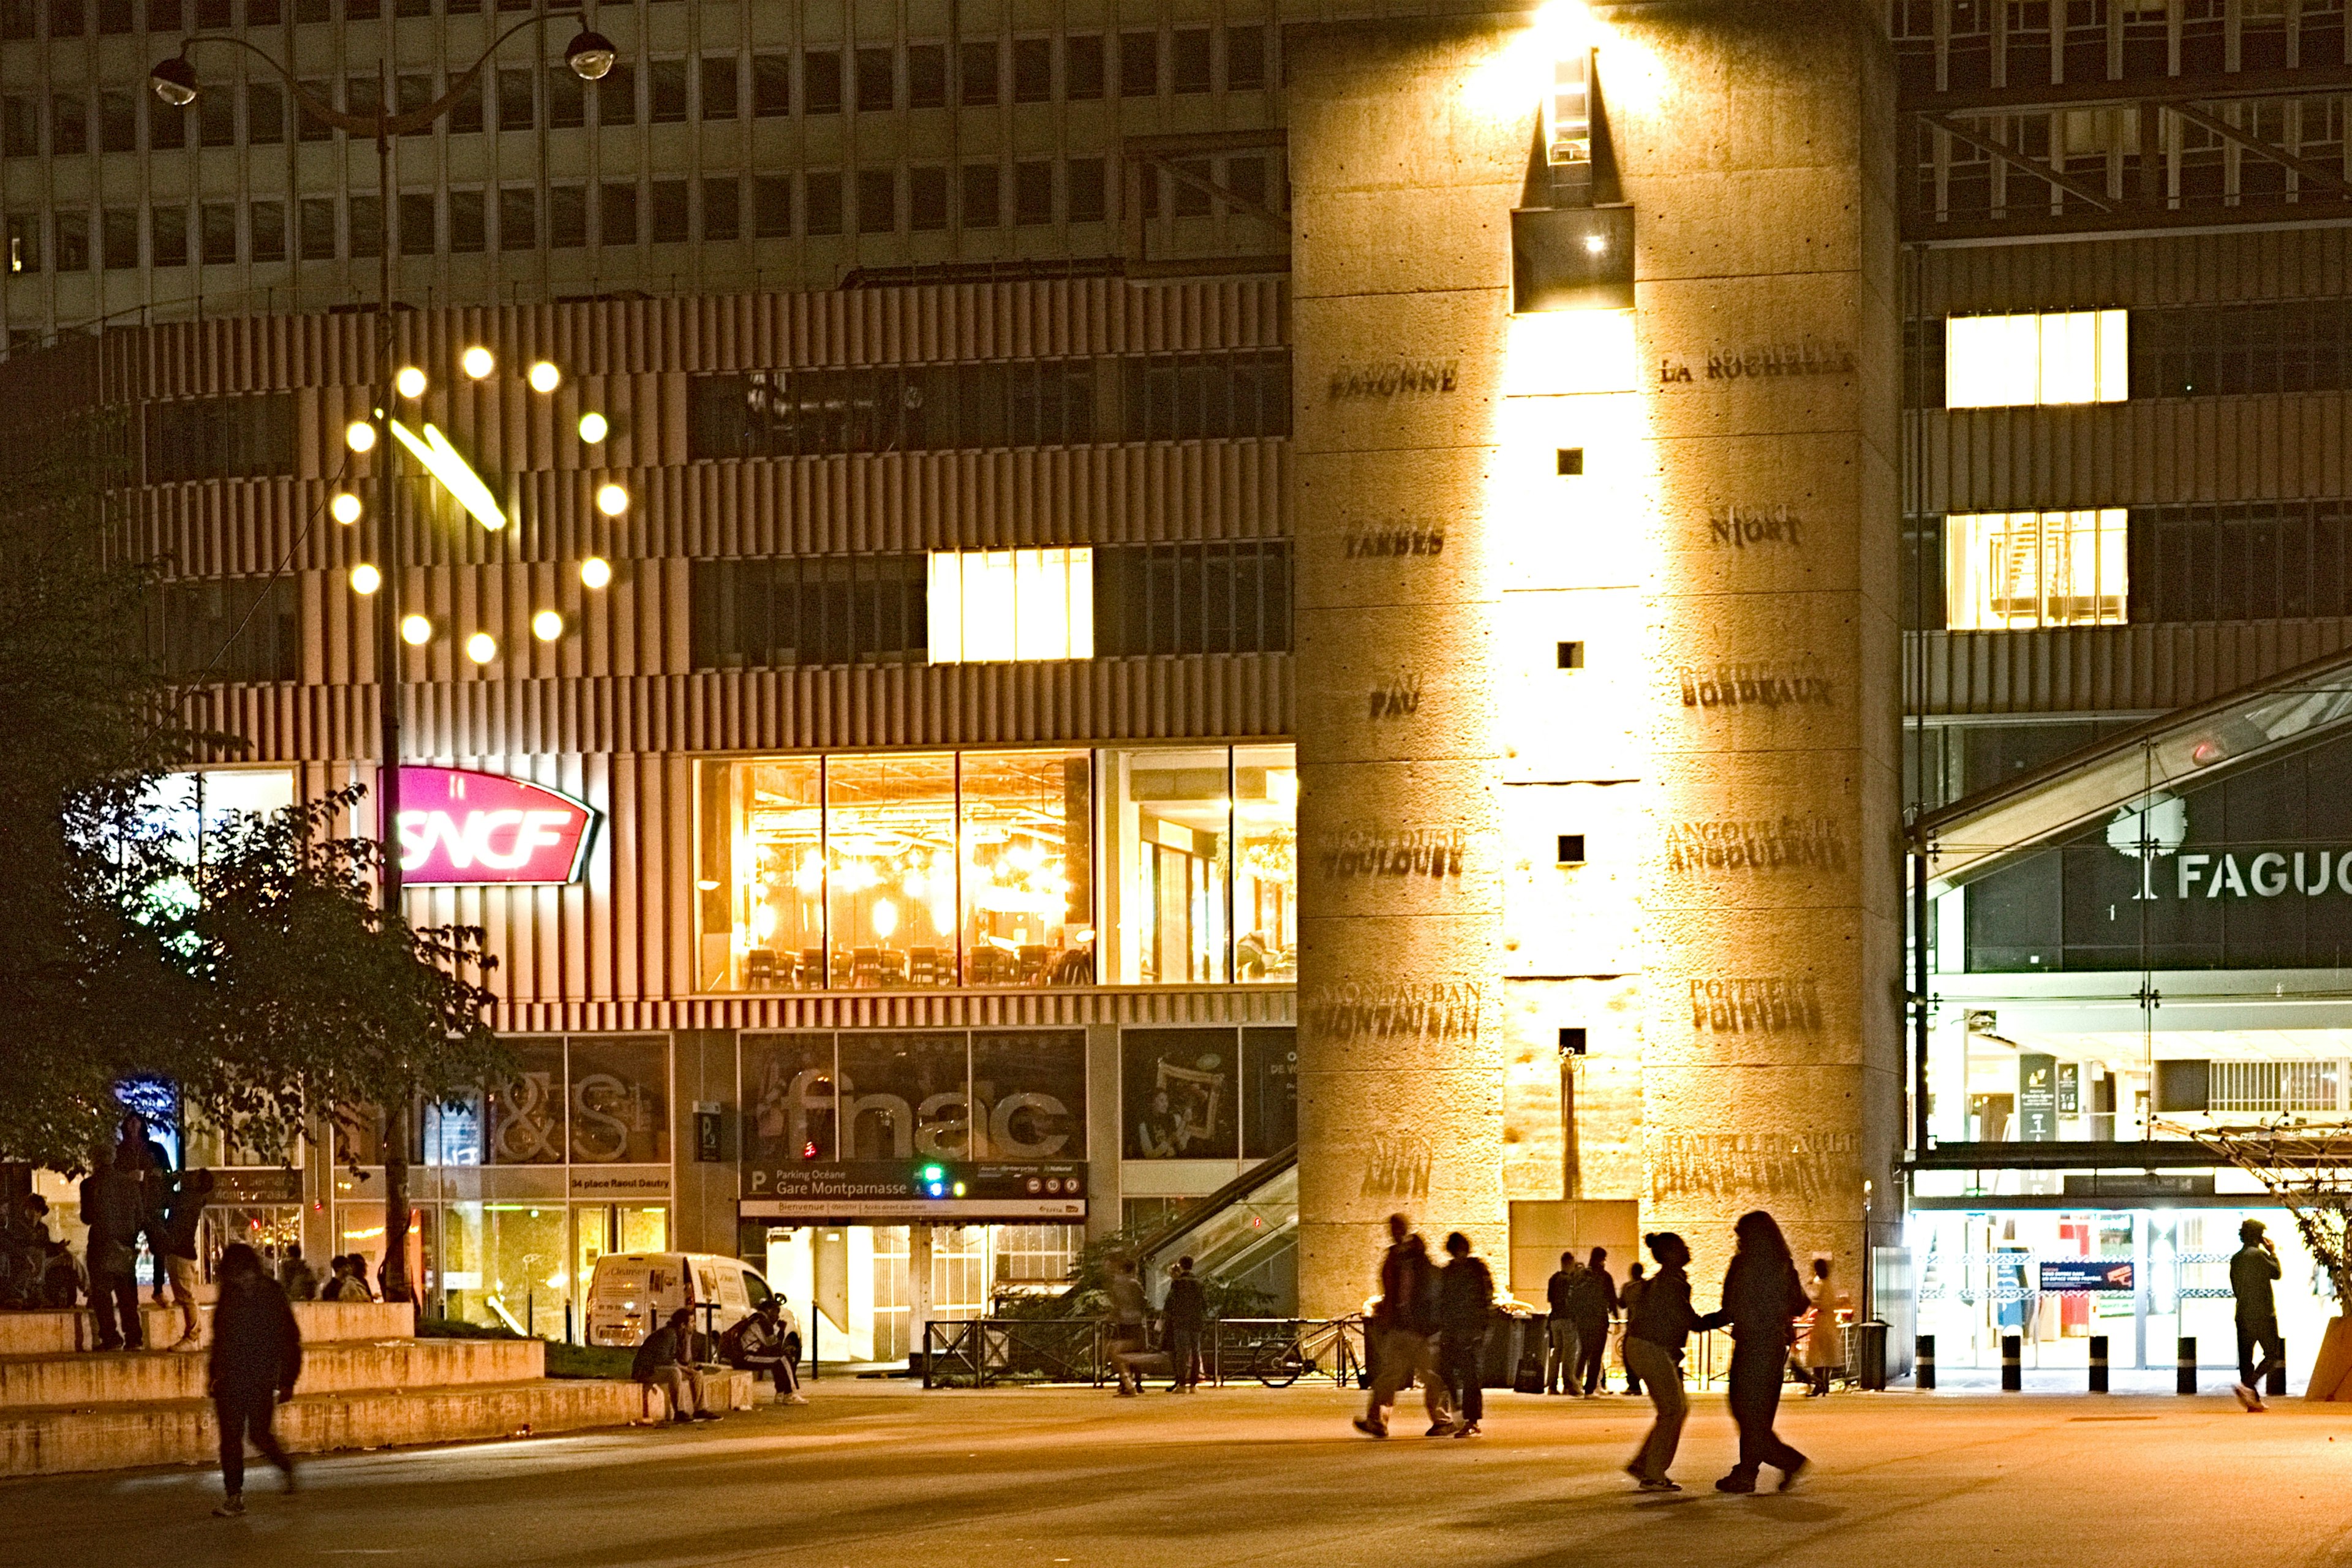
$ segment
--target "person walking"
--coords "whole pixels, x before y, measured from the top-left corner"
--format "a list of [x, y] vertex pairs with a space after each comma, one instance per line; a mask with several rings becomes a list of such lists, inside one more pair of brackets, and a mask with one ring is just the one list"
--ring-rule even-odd
[[1111, 1320], [1109, 1359], [1118, 1380], [1117, 1397], [1134, 1397], [1140, 1392], [1140, 1381], [1129, 1359], [1146, 1352], [1149, 1302], [1134, 1260], [1120, 1259], [1115, 1269], [1108, 1289]]
[[1484, 1352], [1495, 1302], [1495, 1285], [1488, 1265], [1472, 1254], [1470, 1240], [1459, 1231], [1449, 1234], [1444, 1245], [1449, 1260], [1438, 1275], [1440, 1357], [1447, 1387], [1459, 1417], [1452, 1432], [1457, 1439], [1480, 1436], [1483, 1411]]
[[197, 1232], [215, 1181], [208, 1169], [185, 1172], [173, 1185], [162, 1232], [162, 1267], [167, 1276], [173, 1301], [182, 1315], [182, 1333], [169, 1348], [174, 1351], [196, 1348], [202, 1335], [196, 1303], [197, 1267]]
[[247, 1436], [281, 1471], [287, 1492], [295, 1490], [295, 1468], [272, 1431], [275, 1406], [292, 1401], [303, 1362], [299, 1331], [284, 1294], [266, 1274], [251, 1247], [236, 1242], [224, 1249], [216, 1272], [220, 1298], [215, 1302], [207, 1386], [215, 1405], [225, 1498], [213, 1512], [219, 1517], [241, 1516]]
[[1412, 1231], [1408, 1216], [1394, 1213], [1388, 1221], [1391, 1240], [1380, 1268], [1381, 1294], [1366, 1330], [1374, 1373], [1365, 1415], [1353, 1421], [1358, 1431], [1384, 1439], [1389, 1434], [1389, 1415], [1398, 1392], [1418, 1378], [1423, 1385], [1430, 1437], [1448, 1435], [1454, 1425], [1450, 1404], [1435, 1363], [1434, 1342], [1438, 1326], [1437, 1275], [1422, 1237]]
[[1546, 1394], [1577, 1394], [1577, 1370], [1580, 1358], [1573, 1301], [1583, 1266], [1572, 1251], [1560, 1254], [1560, 1266], [1547, 1282], [1548, 1316], [1546, 1322], [1547, 1343]]
[[1607, 1249], [1595, 1247], [1591, 1254], [1571, 1301], [1579, 1343], [1579, 1363], [1575, 1378], [1586, 1398], [1602, 1391], [1602, 1373], [1612, 1321], [1618, 1308], [1617, 1291], [1607, 1269]]
[[1207, 1303], [1204, 1287], [1193, 1272], [1193, 1259], [1186, 1255], [1171, 1265], [1163, 1310], [1163, 1324], [1171, 1363], [1171, 1392], [1196, 1393], [1202, 1368], [1201, 1348], [1207, 1322]]
[[[1638, 1260], [1630, 1264], [1628, 1280], [1619, 1290], [1620, 1302], [1629, 1335], [1639, 1296], [1645, 1283], [1645, 1266]], [[1625, 1371], [1627, 1394], [1637, 1396], [1643, 1392], [1640, 1377], [1624, 1353], [1622, 1338], [1621, 1338], [1620, 1361]]]
[[1719, 1492], [1755, 1492], [1761, 1467], [1780, 1470], [1780, 1490], [1789, 1490], [1810, 1461], [1774, 1431], [1796, 1321], [1810, 1306], [1781, 1231], [1769, 1214], [1759, 1210], [1744, 1215], [1734, 1226], [1738, 1246], [1724, 1279], [1722, 1309], [1701, 1326], [1729, 1325], [1735, 1340], [1728, 1377], [1728, 1403], [1739, 1432], [1739, 1458], [1732, 1470], [1715, 1484]]
[[100, 1142], [88, 1151], [91, 1172], [79, 1185], [79, 1213], [89, 1230], [85, 1260], [89, 1281], [88, 1293], [96, 1330], [96, 1349], [101, 1352], [143, 1348], [143, 1334], [135, 1274], [136, 1239], [142, 1218], [140, 1189], [134, 1178], [115, 1167], [113, 1148]]
[[1824, 1254], [1812, 1259], [1812, 1278], [1805, 1287], [1812, 1309], [1803, 1339], [1802, 1363], [1809, 1387], [1808, 1397], [1824, 1397], [1829, 1392], [1832, 1373], [1845, 1364], [1843, 1332], [1839, 1315], [1843, 1298], [1832, 1279], [1832, 1260]]
[[[2247, 1413], [2263, 1413], [2266, 1408], [2261, 1393], [2263, 1382], [2274, 1368], [2284, 1364], [2284, 1344], [2276, 1317], [2273, 1285], [2282, 1276], [2281, 1265], [2263, 1221], [2248, 1218], [2240, 1226], [2242, 1247], [2230, 1261], [2230, 1278], [2234, 1302], [2240, 1378], [2232, 1391]], [[2259, 1348], [2263, 1357], [2258, 1364], [2253, 1356]]]
[[1679, 1234], [1654, 1233], [1644, 1238], [1659, 1268], [1633, 1298], [1628, 1311], [1622, 1349], [1630, 1380], [1637, 1380], [1654, 1402], [1654, 1424], [1627, 1469], [1643, 1492], [1672, 1492], [1682, 1489], [1668, 1477], [1689, 1407], [1682, 1382], [1681, 1363], [1689, 1333], [1703, 1325], [1691, 1305], [1691, 1289], [1685, 1272], [1692, 1255]]

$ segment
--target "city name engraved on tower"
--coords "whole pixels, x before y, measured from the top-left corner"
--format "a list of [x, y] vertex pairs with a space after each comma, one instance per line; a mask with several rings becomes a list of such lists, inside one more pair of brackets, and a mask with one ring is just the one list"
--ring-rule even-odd
[[1329, 401], [1448, 394], [1458, 389], [1459, 359], [1400, 359], [1339, 365], [1331, 372], [1327, 389]]
[[1718, 384], [1748, 378], [1843, 375], [1854, 373], [1857, 363], [1853, 350], [1843, 342], [1826, 342], [1808, 336], [1795, 342], [1745, 345], [1726, 345], [1706, 352], [1703, 364], [1695, 368], [1691, 358], [1670, 355], [1660, 358], [1660, 385], [1698, 384], [1701, 381]]
[[1845, 833], [1833, 818], [1784, 815], [1776, 818], [1691, 820], [1669, 825], [1664, 837], [1669, 868], [1677, 872], [1768, 870], [1789, 868], [1843, 869], [1846, 863]]
[[1786, 504], [1766, 508], [1744, 508], [1734, 505], [1708, 510], [1708, 542], [1714, 546], [1741, 549], [1755, 545], [1783, 543], [1794, 547], [1801, 544], [1802, 523]]
[[1343, 535], [1345, 558], [1357, 559], [1442, 555], [1446, 539], [1444, 523], [1401, 522], [1391, 525], [1357, 529]]
[[1853, 1174], [1860, 1145], [1855, 1133], [1813, 1134], [1667, 1133], [1654, 1135], [1649, 1150], [1653, 1195], [1724, 1195], [1760, 1190], [1811, 1197], [1837, 1190], [1843, 1179]]
[[1693, 1029], [1715, 1033], [1810, 1031], [1821, 1027], [1822, 1014], [1818, 981], [1804, 976], [1768, 976], [1738, 978], [1695, 979], [1687, 982]]
[[1683, 706], [1707, 709], [1755, 706], [1772, 708], [1811, 703], [1827, 706], [1832, 700], [1831, 685], [1818, 661], [1807, 659], [1786, 665], [1745, 661], [1722, 662], [1707, 666], [1677, 666]]
[[1462, 875], [1470, 835], [1463, 828], [1350, 829], [1316, 853], [1325, 879], [1422, 876], [1440, 879]]
[[1380, 984], [1349, 984], [1318, 988], [1302, 1000], [1301, 1017], [1320, 1031], [1337, 1039], [1403, 1036], [1433, 1039], [1476, 1040], [1487, 998], [1484, 987], [1475, 980]]
[[1372, 721], [1410, 716], [1418, 711], [1422, 696], [1422, 677], [1416, 673], [1400, 672], [1382, 686], [1373, 689], [1368, 695], [1368, 718]]
[[1415, 1199], [1426, 1197], [1434, 1153], [1429, 1140], [1418, 1134], [1381, 1132], [1373, 1135], [1372, 1147], [1361, 1184], [1360, 1194], [1367, 1198]]

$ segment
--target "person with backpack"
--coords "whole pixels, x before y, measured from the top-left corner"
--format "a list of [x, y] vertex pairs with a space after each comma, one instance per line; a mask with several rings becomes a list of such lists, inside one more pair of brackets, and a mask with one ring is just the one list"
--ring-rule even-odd
[[89, 1231], [86, 1251], [89, 1298], [96, 1330], [96, 1347], [100, 1352], [143, 1348], [143, 1332], [135, 1272], [137, 1237], [143, 1217], [141, 1189], [135, 1177], [115, 1167], [113, 1147], [100, 1142], [88, 1152], [92, 1173], [79, 1184], [79, 1213]]
[[1193, 1273], [1193, 1259], [1186, 1255], [1171, 1266], [1162, 1313], [1171, 1373], [1171, 1392], [1196, 1393], [1202, 1370], [1201, 1346], [1207, 1322], [1207, 1300], [1202, 1283]]
[[282, 1472], [286, 1491], [295, 1490], [295, 1468], [271, 1430], [275, 1406], [290, 1402], [303, 1365], [300, 1333], [284, 1293], [262, 1269], [257, 1255], [246, 1244], [233, 1243], [223, 1251], [216, 1272], [220, 1296], [215, 1303], [207, 1387], [215, 1405], [225, 1497], [214, 1513], [224, 1518], [243, 1514], [244, 1447], [247, 1437]]
[[1374, 1374], [1365, 1415], [1352, 1423], [1358, 1431], [1381, 1439], [1389, 1436], [1389, 1415], [1398, 1392], [1417, 1377], [1422, 1383], [1430, 1426], [1425, 1436], [1450, 1435], [1454, 1425], [1451, 1407], [1436, 1363], [1435, 1342], [1439, 1328], [1436, 1273], [1423, 1238], [1412, 1231], [1409, 1217], [1396, 1213], [1388, 1219], [1391, 1243], [1383, 1257], [1380, 1271], [1381, 1294], [1366, 1330]]
[[1469, 1239], [1459, 1231], [1449, 1234], [1444, 1245], [1450, 1260], [1437, 1276], [1440, 1308], [1440, 1353], [1448, 1389], [1460, 1417], [1452, 1433], [1457, 1439], [1479, 1436], [1483, 1409], [1484, 1353], [1495, 1303], [1495, 1285], [1489, 1266], [1472, 1254]]
[[777, 1391], [778, 1403], [804, 1406], [808, 1402], [799, 1391], [781, 1320], [782, 1298], [770, 1294], [754, 1310], [721, 1332], [719, 1342], [719, 1358], [730, 1366], [758, 1374], [766, 1371]]
[[1755, 1492], [1759, 1468], [1769, 1466], [1781, 1472], [1778, 1489], [1789, 1491], [1810, 1461], [1779, 1436], [1774, 1427], [1796, 1321], [1811, 1308], [1780, 1227], [1768, 1213], [1758, 1210], [1743, 1215], [1734, 1226], [1738, 1247], [1725, 1277], [1721, 1310], [1701, 1326], [1730, 1325], [1734, 1339], [1727, 1398], [1739, 1431], [1739, 1458], [1732, 1470], [1715, 1484], [1719, 1492]]

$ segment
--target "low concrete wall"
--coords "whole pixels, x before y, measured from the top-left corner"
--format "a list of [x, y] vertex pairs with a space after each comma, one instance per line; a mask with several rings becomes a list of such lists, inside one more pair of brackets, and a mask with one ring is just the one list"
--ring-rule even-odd
[[[280, 1408], [275, 1430], [289, 1452], [307, 1453], [473, 1440], [629, 1425], [642, 1419], [645, 1390], [632, 1383], [575, 1380], [305, 1395]], [[0, 1414], [0, 1474], [28, 1476], [217, 1461], [217, 1436], [209, 1401], [178, 1401], [156, 1405]]]
[[[415, 1309], [406, 1303], [294, 1302], [295, 1315], [306, 1344], [323, 1342], [394, 1339], [411, 1335], [415, 1330]], [[45, 1355], [91, 1350], [96, 1342], [94, 1321], [89, 1311], [47, 1310], [0, 1311], [0, 1356]], [[148, 1346], [168, 1346], [180, 1337], [182, 1320], [177, 1308], [142, 1302], [142, 1332]], [[201, 1304], [198, 1314], [203, 1342], [209, 1342], [210, 1304]]]
[[[545, 1344], [536, 1340], [390, 1340], [372, 1342], [331, 1340], [307, 1345], [299, 1390], [305, 1394], [513, 1383], [541, 1378], [544, 1373]], [[37, 1406], [89, 1406], [202, 1399], [205, 1396], [206, 1357], [202, 1352], [97, 1352], [0, 1360], [0, 1413]]]

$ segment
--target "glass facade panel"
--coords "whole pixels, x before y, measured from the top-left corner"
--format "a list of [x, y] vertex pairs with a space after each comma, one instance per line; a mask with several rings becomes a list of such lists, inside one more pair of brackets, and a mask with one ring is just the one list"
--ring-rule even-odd
[[1086, 753], [1030, 752], [964, 754], [961, 795], [964, 963], [966, 984], [1079, 985], [1094, 983], [1090, 856], [1089, 760]]
[[667, 1048], [660, 1039], [633, 1040], [576, 1037], [570, 1047], [568, 1098], [571, 1158], [578, 1163], [662, 1163], [670, 1157]]
[[492, 1086], [486, 1096], [490, 1159], [497, 1164], [541, 1164], [564, 1163], [567, 1143], [563, 1049], [561, 1041], [525, 1041], [512, 1044], [517, 1066], [507, 1082]]
[[454, 1203], [444, 1205], [443, 1276], [446, 1316], [467, 1321], [505, 1327], [516, 1332], [557, 1338], [563, 1329], [565, 1304], [572, 1283], [569, 1206], [559, 1201], [541, 1203]]
[[1108, 752], [1103, 768], [1104, 826], [1102, 834], [1104, 919], [1118, 945], [1114, 980], [1120, 984], [1217, 984], [1230, 979], [1228, 849], [1233, 834], [1231, 755], [1223, 747], [1196, 750]]
[[746, 1037], [742, 1042], [741, 1078], [747, 1134], [747, 1163], [769, 1168], [796, 1162], [830, 1162], [840, 1158], [835, 1132], [835, 1054], [831, 1034], [793, 1034]]
[[828, 912], [826, 984], [837, 989], [902, 987], [914, 983], [915, 964], [921, 963], [929, 984], [954, 984], [956, 840], [954, 755], [935, 753], [831, 758], [825, 769], [825, 832]]
[[1297, 788], [1295, 752], [1290, 746], [1236, 748], [1234, 758], [1234, 978], [1241, 982], [1295, 983], [1297, 942], [1296, 813]]
[[1946, 326], [1946, 405], [1953, 408], [2088, 403], [2125, 399], [2130, 381], [2126, 311], [2112, 310], [1950, 318]]
[[2127, 619], [2128, 513], [2121, 508], [2096, 510], [1953, 515], [1946, 522], [1947, 626], [1955, 630], [2124, 624]]

